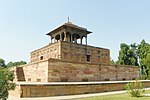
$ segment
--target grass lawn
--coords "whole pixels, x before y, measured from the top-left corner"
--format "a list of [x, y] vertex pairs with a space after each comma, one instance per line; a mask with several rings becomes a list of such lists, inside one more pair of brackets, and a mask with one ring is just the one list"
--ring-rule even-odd
[[[140, 97], [136, 98], [138, 97], [132, 97], [126, 93], [124, 94], [119, 94], [104, 96], [100, 96], [88, 98], [75, 99], [78, 100], [150, 100], [150, 97], [146, 96]], [[150, 90], [147, 90], [143, 93], [146, 94], [150, 94]]]

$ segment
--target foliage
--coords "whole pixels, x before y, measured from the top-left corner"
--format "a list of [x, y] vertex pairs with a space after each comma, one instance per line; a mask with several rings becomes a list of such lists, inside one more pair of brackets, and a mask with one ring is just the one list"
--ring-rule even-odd
[[141, 72], [143, 76], [141, 77], [144, 79], [150, 79], [150, 75], [149, 77], [150, 73], [150, 44], [146, 43], [145, 40], [142, 40], [140, 44], [138, 45], [137, 54], [139, 58], [140, 68], [141, 66], [142, 71], [143, 72]]
[[142, 83], [140, 81], [136, 80], [135, 82], [127, 83], [125, 86], [126, 92], [133, 97], [138, 97], [142, 96], [142, 95], [145, 90]]
[[24, 61], [19, 61], [17, 62], [10, 62], [7, 64], [7, 68], [8, 67], [18, 66], [23, 65], [27, 63]]
[[8, 69], [4, 68], [0, 68], [0, 99], [5, 100], [8, 98], [8, 93], [9, 95], [8, 91], [10, 90], [14, 90], [15, 88], [15, 83], [13, 83], [13, 81], [14, 77], [12, 72]]
[[136, 49], [137, 47], [135, 43], [130, 45], [124, 44], [126, 43], [121, 43], [120, 48], [118, 60], [118, 62], [117, 60], [118, 64], [127, 65], [131, 65], [138, 66], [138, 58], [136, 54]]
[[0, 67], [4, 67], [5, 68], [6, 67], [5, 62], [4, 60], [0, 58]]
[[120, 44], [120, 48], [119, 55], [117, 63], [116, 61], [117, 64], [128, 65], [140, 66], [141, 70], [142, 77], [140, 78], [145, 79], [150, 79], [150, 44], [146, 43], [145, 40], [142, 40], [140, 44], [138, 45], [134, 44], [136, 43], [130, 45], [124, 44], [126, 43], [122, 43]]
[[150, 53], [148, 53], [146, 57], [144, 62], [147, 67], [148, 67], [149, 70], [150, 68]]
[[115, 64], [116, 63], [112, 58], [110, 61], [111, 64]]
[[0, 67], [6, 68], [7, 67], [20, 66], [21, 65], [28, 64], [24, 61], [22, 61], [12, 62], [12, 61], [7, 64], [6, 66], [5, 62], [6, 61], [0, 58]]

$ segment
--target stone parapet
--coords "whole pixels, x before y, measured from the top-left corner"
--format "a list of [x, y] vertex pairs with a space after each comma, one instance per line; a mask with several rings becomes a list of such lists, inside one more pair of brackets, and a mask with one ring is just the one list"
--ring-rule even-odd
[[[126, 84], [130, 82], [135, 82], [133, 81], [107, 81], [109, 82], [103, 81], [105, 82], [56, 82], [44, 83], [40, 82], [32, 83], [22, 82], [16, 83], [17, 85], [17, 87], [15, 91], [10, 91], [10, 94], [15, 94], [15, 96], [19, 96], [24, 98], [27, 97], [40, 97], [57, 96], [72, 95], [83, 94], [96, 93], [112, 91], [124, 90], [125, 83]], [[140, 81], [144, 84], [145, 88], [148, 87], [150, 87], [150, 81], [148, 80], [142, 80]]]
[[66, 82], [64, 81], [73, 82], [77, 82], [94, 81], [106, 81], [125, 80], [130, 80], [139, 79], [139, 67], [135, 66], [131, 66], [115, 65], [105, 65], [93, 63], [82, 63], [84, 62], [79, 63], [75, 63], [75, 62], [58, 59], [48, 59], [50, 60], [45, 60], [38, 62], [25, 65], [19, 67], [15, 67], [11, 70], [13, 70], [15, 74], [15, 80], [13, 81], [17, 81], [36, 82]]
[[105, 65], [86, 63], [75, 63], [70, 61], [66, 61], [54, 59], [49, 59], [48, 62], [48, 82], [61, 82], [65, 81], [72, 82], [92, 81], [106, 81], [123, 80], [130, 80], [139, 79], [139, 67], [135, 66], [131, 66], [109, 65]]

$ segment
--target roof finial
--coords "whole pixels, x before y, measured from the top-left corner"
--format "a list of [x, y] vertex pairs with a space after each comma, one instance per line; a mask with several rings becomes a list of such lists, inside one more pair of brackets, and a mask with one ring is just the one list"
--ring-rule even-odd
[[69, 22], [69, 15], [68, 17], [68, 24]]

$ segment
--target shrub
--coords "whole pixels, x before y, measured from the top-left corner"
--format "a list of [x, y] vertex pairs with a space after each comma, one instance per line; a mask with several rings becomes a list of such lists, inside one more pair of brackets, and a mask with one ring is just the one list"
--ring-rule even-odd
[[12, 90], [16, 89], [15, 88], [15, 83], [13, 83], [13, 77], [14, 79], [13, 73], [9, 70], [5, 68], [1, 68], [0, 66], [0, 100], [6, 100], [8, 98], [9, 92], [7, 91]]
[[134, 81], [136, 82], [131, 82], [126, 84], [125, 87], [127, 93], [133, 97], [138, 97], [142, 96], [142, 95], [145, 90], [142, 83], [138, 80]]

